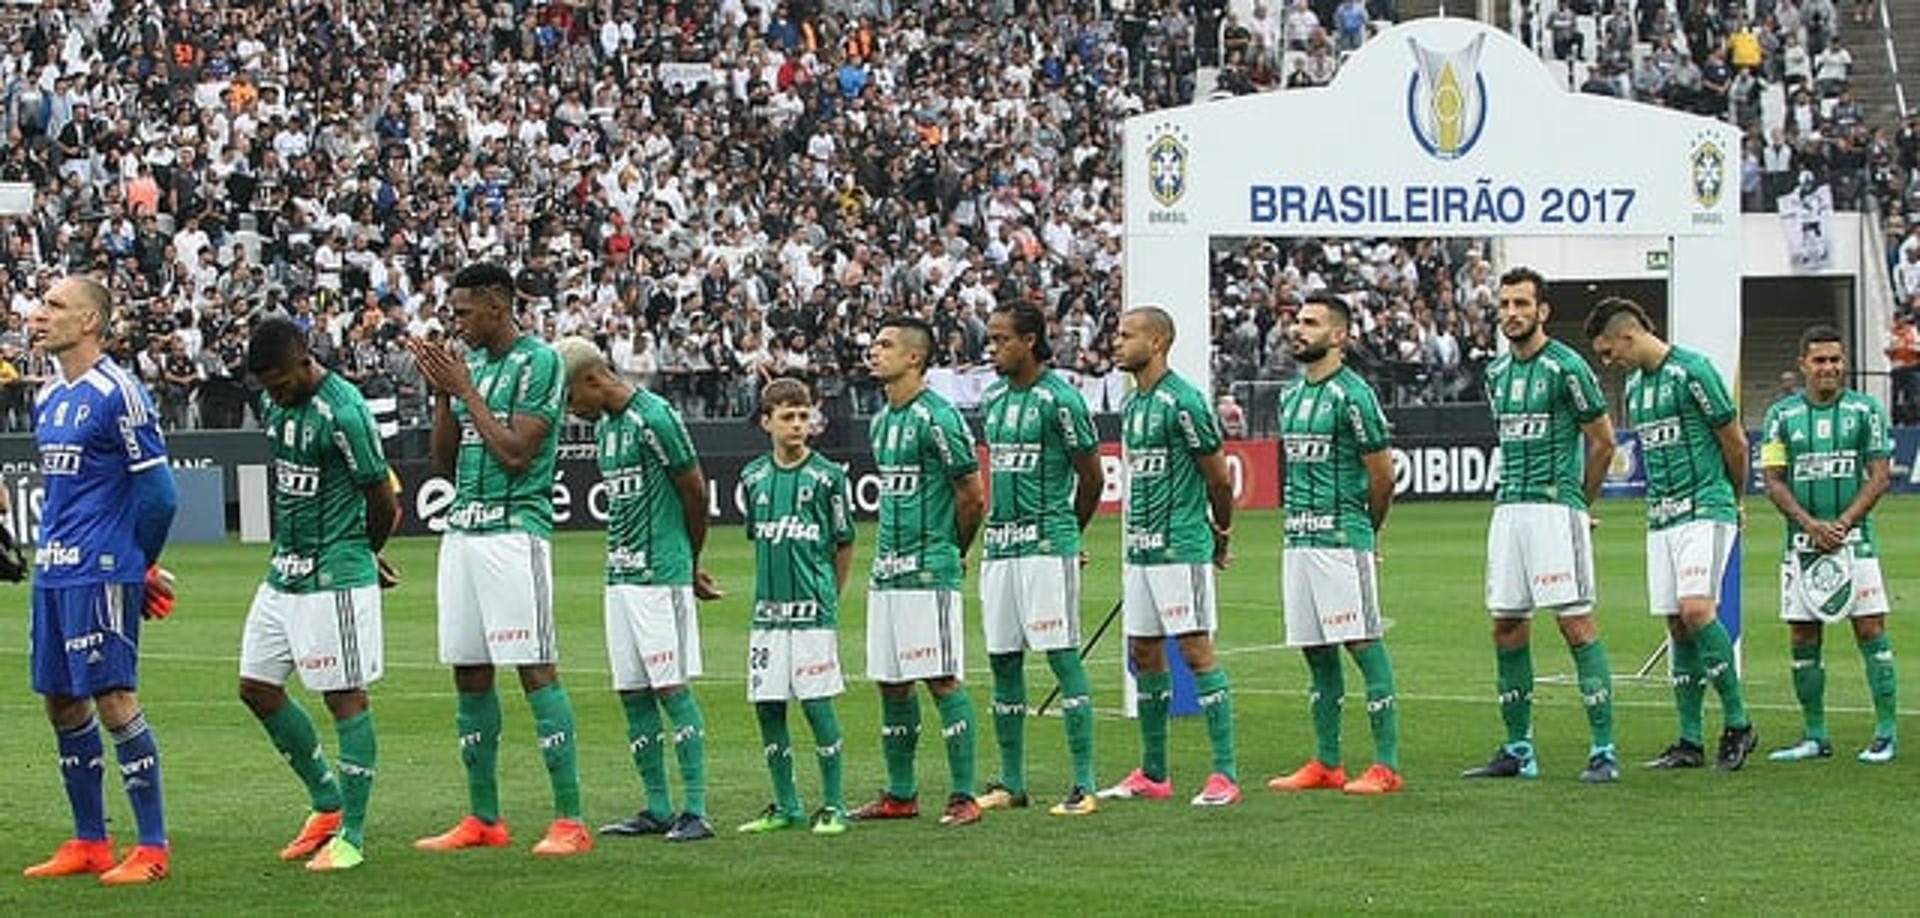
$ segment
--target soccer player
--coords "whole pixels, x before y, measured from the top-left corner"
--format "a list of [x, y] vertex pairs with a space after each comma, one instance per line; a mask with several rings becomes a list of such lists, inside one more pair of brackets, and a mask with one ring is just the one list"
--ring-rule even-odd
[[503, 715], [495, 685], [495, 666], [515, 666], [534, 716], [537, 740], [551, 782], [556, 818], [532, 852], [547, 857], [588, 852], [593, 840], [582, 823], [573, 709], [558, 676], [549, 548], [555, 456], [565, 383], [558, 354], [535, 336], [521, 333], [515, 322], [513, 277], [503, 266], [477, 262], [456, 273], [449, 296], [457, 333], [469, 349], [463, 360], [444, 341], [409, 338], [406, 343], [435, 395], [431, 450], [437, 473], [453, 478], [455, 491], [439, 553], [437, 579], [439, 656], [453, 671], [458, 696], [456, 720], [461, 756], [468, 780], [469, 814], [447, 832], [415, 841], [417, 849], [435, 851], [508, 846], [511, 837], [499, 811], [497, 766]]
[[1823, 623], [1849, 620], [1862, 658], [1876, 716], [1875, 738], [1857, 757], [1862, 763], [1892, 762], [1896, 753], [1896, 671], [1884, 619], [1890, 608], [1881, 569], [1871, 511], [1888, 487], [1892, 446], [1885, 409], [1871, 396], [1847, 388], [1848, 362], [1839, 330], [1822, 325], [1807, 329], [1800, 338], [1799, 363], [1807, 388], [1772, 405], [1764, 421], [1760, 460], [1769, 497], [1788, 522], [1781, 564], [1781, 615], [1789, 624], [1793, 683], [1806, 722], [1802, 740], [1768, 754], [1771, 761], [1796, 761], [1830, 757], [1834, 752], [1824, 717]]
[[1614, 431], [1595, 374], [1577, 351], [1545, 333], [1553, 307], [1546, 299], [1544, 278], [1530, 268], [1516, 267], [1499, 279], [1499, 317], [1510, 350], [1488, 365], [1486, 393], [1498, 429], [1501, 465], [1495, 512], [1488, 533], [1485, 590], [1497, 660], [1497, 692], [1507, 738], [1488, 763], [1462, 772], [1469, 778], [1538, 777], [1538, 767], [1531, 726], [1534, 677], [1531, 648], [1531, 622], [1536, 609], [1551, 612], [1572, 655], [1592, 737], [1582, 781], [1598, 784], [1618, 780], [1619, 760], [1613, 737], [1611, 672], [1593, 615], [1596, 594], [1588, 509], [1597, 498], [1615, 449]]
[[[274, 550], [265, 582], [257, 590], [245, 623], [240, 658], [240, 697], [265, 728], [273, 744], [306, 786], [313, 810], [297, 837], [279, 853], [283, 860], [306, 858], [309, 870], [347, 870], [363, 862], [364, 826], [376, 763], [376, 737], [366, 689], [383, 674], [381, 588], [387, 582], [379, 556], [396, 519], [396, 500], [373, 416], [357, 388], [313, 359], [302, 331], [290, 321], [272, 318], [254, 328], [247, 351], [247, 369], [265, 390], [260, 410], [273, 462]], [[329, 766], [307, 711], [283, 689], [295, 669], [308, 689], [323, 694], [339, 739], [338, 769]]]
[[1628, 422], [1639, 434], [1647, 473], [1647, 574], [1651, 613], [1666, 618], [1671, 642], [1673, 682], [1680, 727], [1680, 738], [1646, 766], [1654, 769], [1693, 768], [1705, 765], [1703, 715], [1705, 687], [1711, 683], [1723, 701], [1724, 727], [1715, 756], [1718, 770], [1738, 771], [1757, 744], [1757, 733], [1748, 716], [1730, 637], [1717, 616], [1719, 590], [1742, 518], [1739, 494], [1748, 473], [1748, 450], [1735, 407], [1719, 374], [1702, 354], [1661, 341], [1643, 307], [1629, 299], [1610, 297], [1598, 302], [1584, 325], [1595, 352], [1605, 364], [1629, 369], [1624, 395]]
[[1123, 408], [1123, 440], [1130, 472], [1123, 577], [1123, 614], [1137, 690], [1142, 747], [1142, 764], [1117, 784], [1100, 792], [1101, 797], [1166, 799], [1174, 792], [1168, 769], [1167, 744], [1171, 683], [1164, 647], [1165, 637], [1176, 637], [1181, 656], [1194, 674], [1212, 748], [1212, 773], [1191, 803], [1196, 806], [1226, 806], [1239, 802], [1231, 695], [1227, 676], [1215, 659], [1212, 634], [1217, 625], [1213, 568], [1227, 567], [1234, 500], [1219, 424], [1206, 396], [1168, 367], [1167, 356], [1176, 332], [1171, 316], [1158, 306], [1138, 306], [1121, 315], [1114, 343], [1114, 363], [1132, 375], [1135, 385]]
[[756, 588], [749, 633], [748, 696], [755, 709], [776, 801], [760, 817], [739, 827], [742, 833], [765, 833], [808, 825], [794, 781], [793, 750], [787, 720], [788, 701], [798, 701], [812, 730], [822, 782], [823, 806], [812, 815], [812, 833], [835, 836], [848, 831], [842, 777], [842, 733], [832, 700], [845, 691], [838, 649], [838, 604], [851, 570], [855, 534], [845, 471], [808, 447], [814, 401], [805, 383], [787, 377], [770, 382], [760, 393], [760, 422], [771, 438], [773, 453], [753, 460], [740, 479], [746, 500], [747, 532], [755, 547]]
[[[697, 563], [707, 532], [708, 486], [686, 429], [677, 412], [660, 396], [622, 381], [593, 341], [571, 336], [555, 344], [566, 371], [569, 411], [595, 423], [599, 462], [609, 501], [604, 617], [614, 685], [626, 714], [630, 750], [647, 799], [633, 817], [600, 828], [603, 834], [628, 836], [663, 834], [669, 842], [698, 841], [714, 835], [706, 818], [704, 770], [705, 719], [686, 681], [703, 673], [696, 602], [722, 595]], [[676, 816], [666, 778], [662, 708], [674, 725], [674, 746], [683, 781], [683, 808]]]
[[886, 404], [870, 425], [872, 447], [881, 482], [878, 537], [870, 579], [867, 633], [867, 670], [881, 693], [883, 749], [889, 784], [879, 797], [850, 814], [858, 820], [914, 818], [919, 814], [914, 763], [922, 713], [914, 682], [924, 682], [936, 700], [953, 785], [940, 824], [955, 827], [979, 822], [982, 813], [975, 799], [975, 734], [973, 706], [963, 684], [965, 658], [962, 603], [964, 557], [982, 520], [984, 500], [972, 435], [963, 418], [944, 397], [926, 387], [923, 376], [934, 347], [931, 328], [917, 318], [891, 317], [883, 322], [867, 354], [871, 375], [884, 386]]
[[994, 681], [993, 716], [1001, 757], [1001, 775], [979, 799], [983, 809], [1028, 806], [1024, 769], [1024, 726], [1028, 714], [1023, 651], [1043, 652], [1060, 683], [1068, 748], [1074, 769], [1074, 784], [1050, 812], [1056, 815], [1085, 815], [1098, 809], [1093, 771], [1093, 715], [1088, 678], [1078, 652], [1082, 530], [1097, 510], [1104, 482], [1094, 427], [1082, 395], [1045, 365], [1050, 356], [1043, 313], [1028, 302], [1003, 305], [991, 314], [987, 328], [994, 366], [1001, 377], [983, 396], [981, 416], [990, 453], [991, 505], [983, 537], [985, 557], [980, 572], [982, 615]]
[[[60, 374], [42, 386], [35, 398], [36, 437], [45, 490], [34, 568], [31, 632], [32, 681], [56, 733], [60, 767], [76, 831], [48, 860], [24, 870], [29, 878], [92, 874], [108, 885], [142, 884], [166, 878], [171, 865], [162, 802], [161, 761], [136, 693], [141, 619], [170, 612], [171, 585], [157, 566], [178, 500], [150, 395], [102, 350], [114, 315], [110, 292], [94, 279], [76, 274], [55, 283], [28, 321], [32, 338], [59, 363]], [[115, 743], [121, 776], [138, 825], [138, 846], [116, 867], [105, 823], [103, 724]]]
[[[1384, 624], [1378, 602], [1376, 546], [1392, 500], [1394, 483], [1388, 424], [1371, 387], [1343, 361], [1352, 319], [1348, 304], [1331, 294], [1312, 294], [1304, 302], [1293, 324], [1295, 358], [1305, 369], [1305, 379], [1285, 388], [1279, 398], [1285, 545], [1282, 576], [1286, 641], [1303, 651], [1313, 682], [1309, 702], [1316, 741], [1316, 755], [1298, 770], [1268, 782], [1273, 790], [1341, 789], [1350, 794], [1394, 793], [1403, 787], [1397, 756], [1398, 719], [1392, 666], [1383, 641]], [[1365, 678], [1368, 717], [1375, 742], [1375, 763], [1349, 782], [1341, 760], [1341, 719], [1345, 688], [1339, 649], [1343, 643]]]

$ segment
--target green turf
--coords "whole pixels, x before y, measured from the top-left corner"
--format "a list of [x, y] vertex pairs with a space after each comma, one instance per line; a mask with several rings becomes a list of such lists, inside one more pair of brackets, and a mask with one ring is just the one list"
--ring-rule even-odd
[[[235, 659], [244, 613], [267, 557], [262, 546], [177, 547], [168, 560], [181, 579], [178, 614], [146, 635], [143, 697], [162, 751], [177, 873], [159, 889], [102, 891], [86, 880], [27, 883], [10, 872], [42, 856], [70, 831], [49, 732], [27, 687], [24, 588], [0, 590], [21, 622], [0, 648], [0, 789], [0, 913], [42, 915], [73, 908], [201, 913], [686, 911], [709, 912], [1046, 912], [1455, 910], [1480, 912], [1903, 911], [1920, 905], [1910, 881], [1912, 765], [1870, 768], [1851, 759], [1872, 731], [1857, 652], [1839, 632], [1828, 643], [1830, 720], [1840, 754], [1828, 762], [1783, 767], [1756, 759], [1743, 774], [1628, 772], [1619, 786], [1581, 787], [1586, 725], [1571, 685], [1542, 684], [1535, 714], [1544, 775], [1537, 783], [1465, 783], [1454, 775], [1488, 756], [1500, 736], [1481, 587], [1485, 503], [1399, 507], [1385, 537], [1381, 584], [1399, 682], [1406, 792], [1394, 798], [1279, 797], [1264, 790], [1265, 778], [1296, 766], [1311, 749], [1303, 663], [1277, 643], [1278, 519], [1270, 513], [1240, 523], [1237, 563], [1220, 580], [1223, 661], [1234, 682], [1246, 803], [1228, 811], [1196, 811], [1184, 803], [1205, 776], [1204, 725], [1185, 719], [1172, 732], [1177, 802], [1111, 803], [1086, 820], [1050, 818], [1043, 810], [1069, 782], [1059, 720], [1031, 723], [1029, 779], [1039, 805], [959, 831], [937, 828], [931, 811], [914, 823], [860, 825], [843, 838], [733, 836], [732, 826], [755, 816], [771, 796], [743, 683], [750, 548], [734, 527], [714, 531], [707, 560], [730, 596], [702, 608], [708, 677], [697, 685], [709, 724], [709, 803], [721, 838], [683, 847], [648, 839], [604, 839], [588, 857], [537, 863], [526, 851], [549, 819], [549, 797], [524, 700], [507, 696], [501, 794], [514, 848], [429, 857], [407, 843], [448, 826], [465, 807], [449, 675], [434, 662], [433, 540], [403, 540], [389, 550], [407, 579], [386, 597], [387, 676], [373, 692], [381, 746], [365, 867], [346, 875], [314, 876], [273, 857], [302, 819], [305, 796], [235, 695]], [[595, 824], [631, 813], [639, 797], [601, 637], [599, 534], [567, 534], [555, 546], [562, 668], [578, 710], [585, 807]], [[1750, 499], [1747, 672], [1763, 749], [1798, 735], [1781, 628], [1774, 620], [1778, 519]], [[1617, 501], [1599, 509], [1602, 628], [1616, 673], [1631, 673], [1660, 642], [1661, 626], [1645, 614], [1639, 505]], [[1117, 779], [1137, 760], [1137, 730], [1119, 718], [1121, 640], [1112, 632], [1093, 655], [1101, 780]], [[1621, 680], [1617, 689], [1620, 745], [1631, 763], [1651, 756], [1675, 734], [1665, 682]], [[884, 782], [874, 691], [856, 682], [842, 702], [849, 794], [857, 804]], [[1910, 565], [1920, 502], [1893, 497], [1880, 517], [1896, 609], [1920, 588]], [[971, 612], [968, 637], [983, 781], [996, 772], [982, 643]], [[1086, 576], [1087, 634], [1118, 597], [1117, 551], [1101, 552]], [[937, 731], [921, 738], [922, 798], [935, 811], [947, 778]], [[1349, 669], [1348, 752], [1359, 765], [1369, 749], [1358, 675]], [[854, 672], [862, 668], [863, 589], [850, 595], [841, 651]], [[1550, 626], [1536, 645], [1541, 678], [1573, 670]], [[127, 838], [132, 823], [118, 780], [109, 776], [109, 815]], [[817, 771], [805, 753], [795, 763], [805, 801], [817, 804]], [[1053, 684], [1042, 660], [1029, 661], [1035, 699]], [[1117, 524], [1101, 520], [1090, 541], [1116, 547]], [[796, 750], [811, 746], [803, 718], [793, 711]], [[1709, 695], [1709, 731], [1718, 731], [1717, 700]], [[1904, 622], [1895, 622], [1895, 647], [1906, 651]]]

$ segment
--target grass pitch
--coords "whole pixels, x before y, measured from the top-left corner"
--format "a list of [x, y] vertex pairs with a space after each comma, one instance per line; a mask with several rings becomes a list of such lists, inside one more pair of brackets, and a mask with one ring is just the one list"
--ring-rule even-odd
[[[181, 579], [178, 613], [145, 635], [142, 695], [162, 751], [176, 874], [155, 889], [102, 890], [86, 879], [27, 883], [12, 872], [42, 857], [71, 831], [49, 731], [28, 685], [24, 587], [0, 590], [19, 623], [0, 645], [0, 817], [0, 913], [32, 915], [74, 910], [184, 914], [430, 912], [1038, 913], [1468, 911], [1485, 913], [1911, 911], [1920, 897], [1905, 875], [1914, 843], [1912, 763], [1869, 768], [1851, 758], [1872, 734], [1859, 656], [1845, 630], [1830, 632], [1828, 704], [1838, 753], [1832, 761], [1786, 766], [1755, 759], [1741, 774], [1643, 772], [1636, 766], [1671, 740], [1676, 724], [1664, 679], [1617, 679], [1617, 724], [1627, 772], [1618, 786], [1580, 786], [1587, 730], [1574, 688], [1549, 678], [1573, 670], [1557, 632], [1544, 620], [1536, 633], [1538, 781], [1466, 783], [1456, 773], [1487, 758], [1501, 737], [1481, 583], [1487, 503], [1398, 507], [1385, 537], [1382, 590], [1400, 695], [1405, 793], [1382, 799], [1272, 795], [1263, 783], [1311, 754], [1305, 665], [1278, 645], [1278, 518], [1268, 513], [1241, 522], [1236, 564], [1220, 578], [1223, 664], [1233, 680], [1245, 803], [1225, 811], [1197, 811], [1185, 803], [1207, 772], [1207, 738], [1197, 718], [1176, 720], [1171, 741], [1177, 802], [1111, 802], [1089, 819], [1059, 819], [1043, 812], [1070, 781], [1060, 721], [1037, 718], [1027, 731], [1033, 810], [993, 813], [978, 827], [943, 831], [934, 822], [948, 781], [938, 732], [927, 730], [919, 747], [924, 816], [915, 822], [860, 825], [843, 838], [734, 836], [732, 826], [756, 816], [771, 795], [743, 679], [752, 550], [737, 527], [713, 532], [705, 560], [730, 595], [702, 608], [707, 677], [695, 685], [708, 721], [709, 802], [719, 839], [681, 847], [650, 839], [604, 839], [584, 858], [537, 862], [527, 853], [551, 815], [528, 708], [503, 677], [502, 799], [513, 848], [433, 856], [412, 851], [410, 840], [448, 827], [464, 810], [465, 784], [455, 748], [451, 676], [435, 662], [432, 539], [398, 540], [389, 550], [406, 581], [386, 596], [387, 677], [372, 691], [381, 749], [363, 869], [318, 877], [274, 857], [304, 818], [305, 795], [234, 693], [243, 615], [268, 557], [265, 545], [179, 546], [167, 558]], [[562, 534], [554, 547], [563, 677], [576, 704], [586, 817], [593, 825], [631, 813], [640, 798], [601, 636], [600, 533]], [[1747, 689], [1765, 750], [1799, 735], [1776, 603], [1779, 518], [1753, 497], [1745, 564]], [[1661, 623], [1645, 614], [1640, 504], [1618, 500], [1597, 510], [1602, 630], [1617, 677], [1634, 672], [1661, 641]], [[1114, 781], [1137, 762], [1137, 729], [1120, 717], [1122, 644], [1117, 624], [1091, 658], [1101, 781]], [[1920, 502], [1895, 496], [1880, 511], [1897, 649], [1908, 650], [1904, 613], [1920, 584], [1911, 564]], [[841, 701], [851, 804], [883, 785], [875, 691], [857, 681]], [[1118, 598], [1118, 522], [1102, 518], [1090, 536], [1097, 555], [1085, 578], [1084, 629], [1089, 634]], [[982, 637], [970, 600], [968, 643], [982, 782], [997, 774]], [[864, 586], [848, 596], [840, 647], [851, 672], [863, 668]], [[1348, 765], [1365, 766], [1370, 749], [1357, 674], [1349, 675]], [[131, 812], [111, 774], [107, 808], [118, 837], [132, 839]], [[818, 778], [810, 754], [795, 757], [804, 802], [817, 805]], [[329, 755], [336, 745], [319, 699], [296, 692], [317, 719]], [[1053, 684], [1043, 660], [1028, 659], [1034, 702]], [[797, 709], [790, 713], [797, 751], [811, 742]], [[872, 541], [863, 530], [856, 571], [864, 570]], [[1718, 730], [1718, 700], [1709, 693], [1709, 734]]]

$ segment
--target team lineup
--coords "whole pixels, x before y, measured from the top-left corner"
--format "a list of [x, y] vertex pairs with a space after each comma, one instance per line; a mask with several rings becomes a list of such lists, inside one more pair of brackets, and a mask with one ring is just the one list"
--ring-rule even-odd
[[[746, 684], [763, 745], [772, 801], [737, 833], [845, 834], [858, 822], [917, 818], [922, 682], [932, 699], [949, 774], [941, 826], [976, 824], [988, 810], [1029, 808], [1026, 653], [1042, 654], [1057, 681], [1071, 780], [1047, 810], [1058, 817], [1094, 815], [1110, 800], [1169, 798], [1170, 652], [1191, 670], [1212, 758], [1192, 805], [1228, 807], [1242, 799], [1231, 683], [1215, 652], [1216, 570], [1231, 564], [1235, 496], [1211, 400], [1167, 365], [1175, 321], [1154, 305], [1125, 311], [1114, 338], [1114, 361], [1135, 382], [1121, 415], [1126, 501], [1121, 613], [1137, 697], [1139, 765], [1106, 788], [1094, 775], [1096, 724], [1081, 644], [1082, 537], [1104, 485], [1095, 426], [1079, 391], [1049, 370], [1045, 313], [1023, 302], [994, 310], [987, 333], [998, 379], [981, 401], [986, 470], [965, 417], [924, 382], [934, 333], [916, 318], [887, 319], [867, 355], [886, 400], [869, 431], [882, 489], [873, 564], [867, 575], [866, 674], [879, 690], [884, 789], [864, 804], [847, 800], [838, 612], [852, 572], [855, 531], [845, 468], [808, 446], [813, 396], [800, 381], [777, 379], [761, 391], [759, 420], [771, 447], [741, 478], [754, 563]], [[447, 831], [412, 843], [427, 853], [513, 844], [499, 804], [500, 666], [517, 672], [551, 790], [554, 817], [531, 851], [550, 858], [591, 852], [597, 835], [709, 840], [698, 604], [726, 594], [699, 562], [708, 534], [708, 486], [685, 424], [663, 398], [623, 380], [592, 341], [569, 337], [549, 346], [516, 326], [512, 274], [478, 263], [456, 275], [449, 299], [465, 355], [436, 340], [407, 342], [434, 394], [432, 463], [455, 487], [436, 570], [438, 656], [455, 680], [456, 750], [467, 780], [467, 810]], [[149, 394], [102, 352], [114, 302], [98, 282], [76, 275], [52, 287], [28, 325], [62, 371], [35, 396], [34, 415], [46, 496], [34, 569], [31, 672], [54, 732], [75, 834], [27, 877], [93, 875], [110, 886], [149, 883], [170, 875], [159, 747], [136, 696], [141, 622], [171, 613], [172, 577], [159, 567], [176, 498]], [[356, 388], [318, 363], [294, 324], [273, 319], [256, 326], [246, 351], [272, 459], [273, 555], [247, 615], [239, 656], [238, 693], [308, 793], [309, 814], [278, 856], [321, 872], [363, 863], [378, 749], [369, 687], [383, 675], [381, 592], [401, 579], [380, 555], [399, 512], [373, 414]], [[1278, 627], [1307, 664], [1313, 748], [1301, 766], [1266, 783], [1272, 791], [1386, 795], [1403, 790], [1395, 680], [1379, 595], [1380, 537], [1394, 497], [1389, 423], [1371, 387], [1344, 360], [1353, 317], [1342, 298], [1315, 294], [1298, 309], [1291, 344], [1304, 375], [1278, 396], [1283, 543]], [[1551, 612], [1572, 657], [1591, 738], [1579, 779], [1597, 785], [1621, 780], [1610, 668], [1598, 626], [1590, 514], [1616, 441], [1597, 376], [1577, 350], [1547, 335], [1546, 280], [1519, 267], [1499, 279], [1499, 320], [1508, 350], [1488, 367], [1486, 392], [1500, 442], [1499, 486], [1486, 544], [1485, 586], [1503, 741], [1466, 779], [1534, 778], [1532, 616]], [[1726, 383], [1704, 356], [1662, 340], [1638, 303], [1609, 297], [1587, 317], [1584, 332], [1602, 363], [1627, 372], [1623, 417], [1640, 436], [1647, 471], [1647, 609], [1667, 622], [1677, 733], [1646, 767], [1741, 769], [1759, 745], [1717, 595], [1743, 520], [1749, 449]], [[1823, 625], [1848, 623], [1866, 668], [1876, 727], [1861, 763], [1894, 760], [1896, 677], [1871, 512], [1887, 488], [1892, 446], [1884, 407], [1848, 386], [1840, 333], [1816, 325], [1799, 342], [1807, 388], [1767, 411], [1758, 455], [1768, 497], [1789, 524], [1777, 563], [1803, 734], [1767, 755], [1779, 763], [1832, 757], [1824, 700]], [[591, 831], [582, 810], [573, 704], [560, 677], [550, 550], [556, 449], [565, 414], [592, 421], [609, 505], [604, 594], [605, 639], [642, 803], [631, 815]], [[977, 710], [965, 680], [964, 584], [976, 566], [998, 772], [980, 781]], [[1351, 776], [1341, 742], [1346, 650], [1363, 679], [1372, 762]], [[105, 731], [136, 818], [139, 843], [117, 858], [104, 818]], [[818, 806], [803, 804], [788, 707], [799, 705], [819, 773]], [[332, 715], [334, 754], [286, 683], [294, 672]], [[1704, 707], [1709, 687], [1720, 701], [1722, 731], [1710, 752]]]

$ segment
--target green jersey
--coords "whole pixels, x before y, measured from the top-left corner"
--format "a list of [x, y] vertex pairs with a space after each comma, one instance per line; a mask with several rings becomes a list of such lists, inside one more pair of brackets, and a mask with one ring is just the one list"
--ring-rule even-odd
[[881, 484], [878, 537], [871, 574], [872, 589], [961, 589], [962, 581], [955, 511], [955, 479], [975, 474], [978, 468], [973, 437], [963, 418], [945, 398], [930, 389], [924, 389], [904, 406], [887, 405], [870, 423], [871, 443]]
[[1370, 475], [1361, 458], [1389, 447], [1389, 425], [1370, 386], [1352, 368], [1344, 366], [1320, 382], [1301, 381], [1283, 388], [1278, 401], [1284, 468], [1283, 494], [1285, 545], [1290, 548], [1349, 548], [1373, 550], [1376, 538], [1368, 506]]
[[527, 470], [517, 475], [509, 473], [487, 447], [471, 420], [466, 402], [456, 399], [452, 406], [460, 437], [455, 466], [455, 499], [446, 519], [450, 529], [479, 534], [517, 529], [548, 538], [552, 529], [552, 490], [560, 422], [565, 402], [563, 370], [557, 352], [534, 336], [522, 334], [505, 354], [496, 359], [485, 348], [470, 351], [465, 358], [474, 384], [487, 408], [504, 424], [510, 425], [515, 415], [528, 414], [546, 421], [549, 427]]
[[1718, 372], [1702, 354], [1674, 345], [1660, 366], [1652, 371], [1633, 371], [1627, 378], [1624, 396], [1629, 424], [1639, 435], [1647, 479], [1648, 523], [1655, 530], [1697, 520], [1738, 522], [1737, 483], [1728, 481], [1716, 429], [1735, 420], [1735, 407]]
[[1004, 379], [988, 388], [982, 400], [982, 421], [990, 455], [991, 502], [983, 540], [987, 558], [1008, 558], [1038, 555], [1078, 555], [1082, 536], [1073, 504], [1078, 479], [1072, 460], [1096, 450], [1097, 435], [1082, 395], [1049, 369], [1028, 388], [1017, 388]]
[[377, 583], [376, 559], [367, 537], [365, 488], [387, 480], [389, 472], [372, 414], [358, 389], [337, 374], [327, 373], [311, 397], [296, 406], [282, 407], [263, 394], [258, 405], [272, 456], [274, 545], [267, 583], [283, 593], [308, 593], [361, 587]]
[[1123, 407], [1123, 440], [1130, 474], [1125, 536], [1126, 562], [1138, 565], [1210, 563], [1215, 546], [1206, 485], [1197, 460], [1220, 451], [1223, 437], [1216, 417], [1204, 395], [1170, 369], [1152, 388], [1130, 392]]
[[[1881, 405], [1870, 395], [1843, 389], [1835, 403], [1818, 405], [1802, 394], [1789, 396], [1770, 407], [1762, 427], [1761, 466], [1786, 470], [1784, 477], [1798, 504], [1816, 519], [1830, 522], [1840, 516], [1849, 506], [1868, 477], [1869, 462], [1891, 459], [1892, 451], [1888, 418]], [[1871, 513], [1855, 525], [1855, 556], [1872, 557], [1878, 555]], [[1791, 518], [1787, 522], [1786, 550], [1791, 550], [1801, 528]]]
[[746, 531], [755, 548], [755, 599], [749, 627], [765, 629], [836, 628], [839, 590], [834, 564], [837, 549], [854, 541], [847, 481], [843, 468], [813, 451], [804, 462], [790, 468], [782, 466], [771, 456], [758, 457], [745, 468], [740, 485], [746, 501]]
[[1605, 414], [1606, 405], [1593, 371], [1579, 352], [1559, 341], [1551, 339], [1530, 358], [1522, 360], [1510, 352], [1491, 362], [1486, 373], [1486, 392], [1498, 432], [1500, 451], [1497, 503], [1555, 503], [1583, 510], [1588, 508], [1584, 492], [1585, 456], [1580, 427]]
[[693, 584], [694, 566], [682, 500], [673, 480], [699, 463], [680, 415], [661, 396], [639, 388], [620, 411], [605, 414], [596, 426], [599, 463], [608, 498], [606, 583], [683, 586]]

